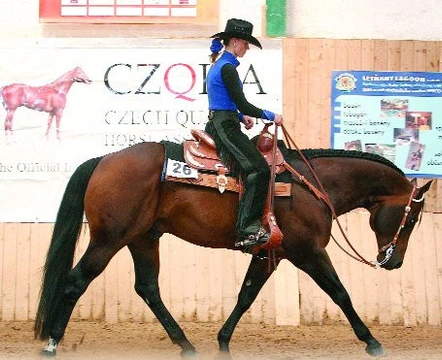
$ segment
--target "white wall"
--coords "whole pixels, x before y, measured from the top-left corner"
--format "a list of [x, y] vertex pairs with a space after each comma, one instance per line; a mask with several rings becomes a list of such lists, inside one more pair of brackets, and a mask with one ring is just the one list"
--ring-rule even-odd
[[0, 23], [1, 25], [0, 38], [17, 37], [41, 37], [41, 26], [39, 23], [39, 0], [24, 0], [16, 1], [0, 0]]
[[242, 1], [234, 0], [220, 0], [219, 27], [222, 31], [228, 18], [238, 18], [250, 21], [254, 24], [254, 29], [253, 34], [258, 37], [262, 36], [265, 23], [265, 0], [240, 0]]
[[[442, 6], [437, 6], [441, 3], [436, 0], [387, 0], [287, 0], [288, 14], [288, 33], [292, 36], [306, 38], [333, 38], [344, 39], [348, 38], [404, 40], [408, 39], [419, 40], [441, 40], [440, 21], [442, 17]], [[38, 0], [23, 1], [0, 0], [0, 22], [2, 26], [0, 38], [19, 37], [37, 38], [47, 36], [45, 29], [49, 26], [38, 23]], [[231, 17], [243, 18], [253, 22], [255, 26], [255, 34], [260, 37], [265, 21], [264, 7], [266, 0], [220, 0], [220, 21], [219, 28], [222, 29], [227, 19]], [[77, 28], [66, 24], [63, 28], [63, 35], [74, 36], [79, 33]], [[120, 24], [115, 26], [120, 37], [135, 35], [133, 33], [127, 34]], [[146, 37], [157, 36], [158, 32], [147, 31], [142, 27], [138, 27], [144, 33], [138, 34]], [[177, 37], [186, 36], [186, 32], [177, 33]], [[190, 36], [196, 36], [192, 32]], [[201, 34], [202, 38], [207, 35]], [[101, 36], [100, 32], [97, 37]]]
[[440, 20], [442, 16], [442, 8], [440, 1], [434, 0], [423, 0], [419, 1], [411, 0], [326, 0], [287, 0], [290, 20], [290, 32], [292, 36], [304, 38], [336, 38], [340, 39], [353, 38], [365, 39], [414, 40], [442, 40], [442, 35], [440, 28]]

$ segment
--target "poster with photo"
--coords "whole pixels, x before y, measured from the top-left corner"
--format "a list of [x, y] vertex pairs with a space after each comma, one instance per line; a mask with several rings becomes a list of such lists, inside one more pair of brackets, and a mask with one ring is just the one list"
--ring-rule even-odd
[[332, 98], [331, 147], [335, 149], [357, 150], [374, 153], [384, 156], [400, 168], [409, 177], [442, 177], [442, 73], [405, 72], [333, 71], [332, 76]]

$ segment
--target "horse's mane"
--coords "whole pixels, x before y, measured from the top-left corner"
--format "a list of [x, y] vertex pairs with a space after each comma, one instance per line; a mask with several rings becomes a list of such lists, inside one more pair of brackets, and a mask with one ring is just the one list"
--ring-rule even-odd
[[[333, 149], [302, 149], [302, 154], [309, 160], [314, 158], [327, 157], [338, 157], [363, 159], [383, 164], [390, 167], [395, 170], [404, 175], [403, 171], [394, 164], [394, 163], [382, 156], [372, 153], [351, 150]], [[284, 157], [289, 160], [296, 161], [302, 160], [300, 154], [295, 150], [287, 149], [285, 145], [281, 146], [281, 141], [279, 145]], [[282, 149], [285, 148], [285, 151]]]

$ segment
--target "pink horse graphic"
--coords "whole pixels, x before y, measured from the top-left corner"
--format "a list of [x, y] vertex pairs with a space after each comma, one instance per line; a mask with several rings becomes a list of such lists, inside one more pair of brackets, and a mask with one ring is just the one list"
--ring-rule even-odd
[[54, 81], [42, 86], [31, 86], [19, 83], [14, 83], [0, 88], [0, 95], [4, 107], [7, 112], [5, 122], [5, 133], [6, 139], [13, 138], [13, 116], [18, 107], [24, 106], [30, 109], [49, 113], [46, 135], [48, 138], [54, 116], [56, 120], [56, 135], [58, 140], [60, 140], [60, 123], [64, 108], [66, 107], [67, 94], [74, 82], [89, 84], [92, 82], [80, 67], [77, 67], [72, 70], [64, 74]]

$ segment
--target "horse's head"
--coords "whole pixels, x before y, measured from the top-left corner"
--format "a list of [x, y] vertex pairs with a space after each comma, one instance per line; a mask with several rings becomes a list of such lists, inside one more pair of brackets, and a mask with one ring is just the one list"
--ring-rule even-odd
[[71, 74], [74, 82], [79, 82], [89, 84], [92, 82], [81, 67], [75, 67], [77, 68], [73, 69]]
[[408, 245], [409, 238], [415, 225], [420, 219], [421, 212], [424, 204], [424, 195], [430, 187], [432, 181], [430, 181], [420, 188], [415, 185], [415, 179], [411, 184], [413, 185], [409, 194], [390, 196], [382, 201], [371, 213], [370, 221], [370, 225], [376, 235], [379, 249], [379, 253], [377, 259], [377, 265], [388, 270], [396, 269], [401, 267]]

